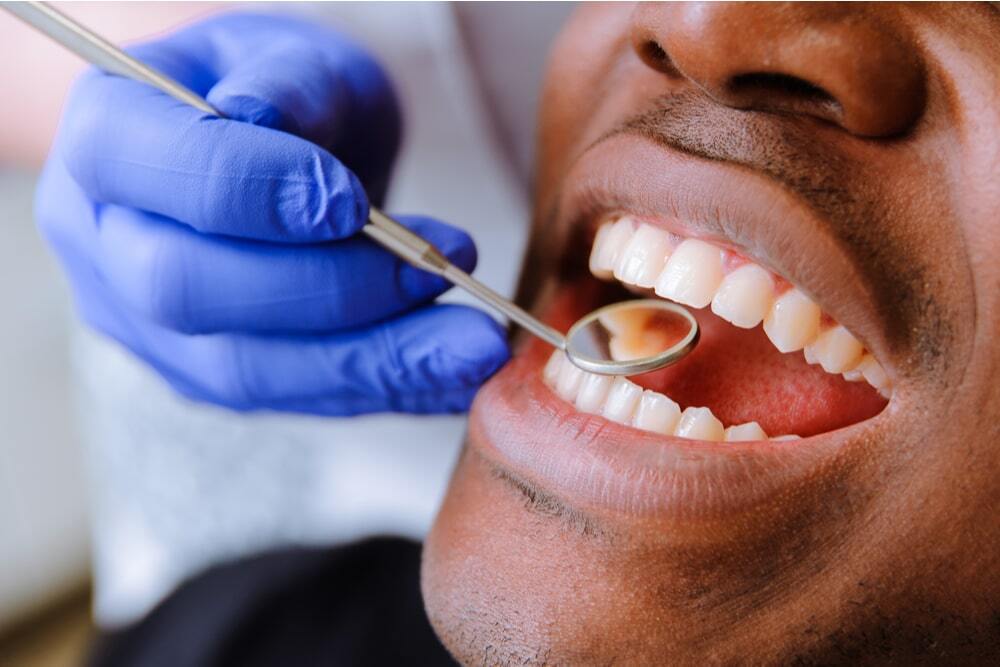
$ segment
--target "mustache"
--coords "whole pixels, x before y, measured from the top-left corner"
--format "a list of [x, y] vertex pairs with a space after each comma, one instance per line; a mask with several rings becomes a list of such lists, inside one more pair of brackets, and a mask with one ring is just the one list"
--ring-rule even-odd
[[832, 223], [845, 223], [861, 214], [871, 215], [875, 203], [860, 199], [850, 184], [857, 167], [824, 148], [816, 139], [815, 122], [778, 114], [735, 109], [718, 104], [695, 90], [659, 97], [649, 109], [627, 119], [604, 135], [602, 139], [619, 134], [637, 134], [675, 150], [705, 159], [740, 165], [774, 179], [795, 192]]

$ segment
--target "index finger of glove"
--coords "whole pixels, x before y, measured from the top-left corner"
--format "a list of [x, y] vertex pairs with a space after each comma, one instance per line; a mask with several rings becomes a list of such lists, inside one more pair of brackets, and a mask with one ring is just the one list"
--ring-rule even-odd
[[92, 71], [78, 83], [67, 107], [59, 140], [60, 152], [74, 178], [92, 199], [161, 214], [186, 224], [199, 231], [253, 239], [287, 242], [314, 242], [342, 238], [357, 232], [367, 219], [368, 201], [363, 187], [354, 174], [322, 147], [288, 133], [204, 114], [147, 85]]

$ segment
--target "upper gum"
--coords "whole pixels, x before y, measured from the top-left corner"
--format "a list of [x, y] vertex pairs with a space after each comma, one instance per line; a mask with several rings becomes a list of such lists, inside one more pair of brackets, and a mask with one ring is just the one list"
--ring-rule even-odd
[[602, 227], [613, 224], [624, 218], [628, 218], [636, 222], [636, 230], [640, 226], [646, 226], [651, 227], [669, 236], [671, 241], [671, 245], [674, 249], [685, 240], [697, 240], [715, 247], [720, 250], [723, 256], [722, 268], [726, 275], [747, 264], [754, 264], [769, 272], [772, 278], [776, 297], [795, 287], [793, 283], [760, 262], [744, 255], [740, 252], [713, 239], [700, 237], [695, 235], [686, 235], [659, 222], [625, 213], [621, 213], [614, 216], [604, 218], [598, 226], [598, 230]]
[[715, 239], [689, 235], [668, 227], [661, 222], [624, 213], [604, 218], [597, 228], [613, 224], [624, 218], [628, 218], [634, 221], [637, 226], [648, 226], [668, 235], [674, 248], [685, 240], [697, 240], [711, 245], [719, 249], [723, 254], [723, 270], [727, 275], [736, 269], [747, 264], [754, 264], [762, 268], [770, 273], [774, 283], [776, 297], [795, 287], [791, 282], [762, 263], [746, 256], [734, 248], [718, 243]]

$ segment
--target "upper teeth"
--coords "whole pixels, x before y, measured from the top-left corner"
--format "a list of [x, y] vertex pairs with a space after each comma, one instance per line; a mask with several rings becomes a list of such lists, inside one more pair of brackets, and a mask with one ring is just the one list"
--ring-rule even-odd
[[638, 222], [630, 216], [624, 216], [599, 227], [590, 258], [590, 270], [597, 277], [607, 279], [612, 276], [628, 286], [653, 289], [657, 295], [698, 309], [710, 305], [715, 314], [738, 327], [753, 328], [762, 322], [765, 334], [780, 352], [804, 351], [806, 360], [830, 373], [840, 373], [851, 382], [864, 379], [887, 398], [891, 392], [891, 383], [881, 366], [843, 326], [822, 317], [821, 309], [795, 286], [782, 292], [777, 287], [781, 281], [769, 271], [754, 263], [739, 261], [728, 251], [699, 239], [684, 239], [653, 225]]

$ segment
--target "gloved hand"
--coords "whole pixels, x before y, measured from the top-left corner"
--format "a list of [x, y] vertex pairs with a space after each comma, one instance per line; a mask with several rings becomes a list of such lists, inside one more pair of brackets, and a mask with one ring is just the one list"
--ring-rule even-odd
[[[227, 119], [206, 115], [144, 84], [91, 70], [77, 83], [66, 106], [60, 132], [37, 191], [36, 210], [41, 229], [66, 268], [81, 316], [93, 327], [121, 342], [188, 397], [240, 409], [263, 408], [345, 416], [376, 411], [441, 412], [465, 410], [479, 385], [508, 358], [504, 334], [491, 318], [476, 309], [429, 303], [449, 286], [441, 279], [407, 265], [357, 233], [366, 220], [369, 193], [381, 198], [399, 140], [399, 113], [389, 80], [369, 55], [341, 35], [298, 20], [233, 13], [209, 20], [165, 39], [131, 49], [132, 54], [205, 96]], [[424, 217], [400, 220], [436, 244], [458, 265], [470, 271], [476, 262], [475, 246], [464, 232]]]

